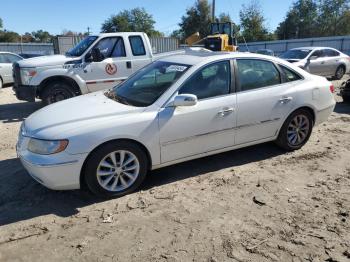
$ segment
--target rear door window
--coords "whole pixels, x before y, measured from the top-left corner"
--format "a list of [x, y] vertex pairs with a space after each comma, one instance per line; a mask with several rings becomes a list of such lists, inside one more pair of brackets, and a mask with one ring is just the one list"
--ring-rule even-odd
[[336, 51], [331, 49], [325, 49], [324, 52], [326, 57], [335, 57], [340, 55], [339, 52]]
[[241, 91], [245, 91], [270, 86], [277, 85], [281, 83], [281, 79], [280, 74], [278, 70], [273, 63], [268, 61], [255, 59], [237, 59], [237, 72]]
[[141, 37], [139, 36], [130, 36], [129, 39], [131, 47], [132, 53], [135, 56], [141, 56], [146, 55], [146, 53], [143, 41]]

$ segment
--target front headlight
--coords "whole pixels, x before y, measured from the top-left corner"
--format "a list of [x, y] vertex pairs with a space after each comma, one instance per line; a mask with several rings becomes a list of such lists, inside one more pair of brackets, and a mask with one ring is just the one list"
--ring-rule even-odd
[[29, 85], [29, 84], [31, 80], [37, 73], [37, 71], [33, 68], [22, 68], [21, 71], [21, 80], [23, 85]]
[[65, 150], [68, 144], [68, 140], [44, 140], [32, 138], [30, 138], [28, 145], [28, 150], [31, 152], [42, 155], [46, 155], [55, 154], [61, 152]]

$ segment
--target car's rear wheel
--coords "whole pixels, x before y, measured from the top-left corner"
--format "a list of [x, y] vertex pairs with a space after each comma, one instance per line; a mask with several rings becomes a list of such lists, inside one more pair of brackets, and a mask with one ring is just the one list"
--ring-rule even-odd
[[47, 85], [42, 92], [41, 97], [45, 105], [47, 105], [71, 98], [75, 96], [75, 94], [71, 86], [68, 84], [64, 82], [55, 81]]
[[125, 141], [117, 141], [103, 146], [99, 148], [90, 155], [86, 163], [84, 177], [86, 183], [89, 189], [96, 195], [103, 197], [119, 197], [130, 193], [136, 190], [141, 184], [147, 174], [148, 160], [144, 151], [136, 144]]
[[282, 127], [276, 142], [279, 146], [289, 151], [300, 149], [304, 145], [305, 145], [309, 138], [312, 132], [313, 124], [313, 118], [311, 114], [308, 110], [303, 109], [299, 109], [294, 112], [287, 118]]
[[1, 90], [3, 86], [3, 82], [1, 76], [0, 78], [0, 88]]
[[338, 67], [335, 74], [335, 79], [337, 80], [341, 80], [343, 77], [345, 73], [345, 67], [342, 65]]

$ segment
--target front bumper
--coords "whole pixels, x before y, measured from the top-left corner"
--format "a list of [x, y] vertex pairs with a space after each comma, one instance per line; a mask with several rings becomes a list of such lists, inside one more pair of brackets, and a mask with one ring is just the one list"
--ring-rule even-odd
[[41, 155], [35, 154], [25, 149], [29, 139], [24, 136], [16, 147], [18, 157], [19, 157], [24, 167], [31, 176], [34, 179], [41, 184], [50, 189], [57, 190], [71, 190], [80, 188], [80, 173], [85, 160], [88, 154], [79, 154], [73, 155], [63, 152], [52, 155]]
[[16, 95], [17, 99], [26, 101], [30, 102], [34, 102], [35, 101], [36, 93], [36, 86], [19, 85], [15, 83], [13, 87], [13, 89]]

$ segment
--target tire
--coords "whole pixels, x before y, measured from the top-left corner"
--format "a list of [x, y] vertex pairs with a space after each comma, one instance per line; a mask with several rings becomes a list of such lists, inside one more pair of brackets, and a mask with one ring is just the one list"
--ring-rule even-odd
[[[97, 196], [103, 198], [120, 197], [133, 192], [139, 187], [145, 178], [148, 170], [148, 159], [146, 154], [138, 145], [131, 142], [123, 141], [119, 141], [106, 144], [94, 151], [88, 158], [85, 165], [83, 176], [88, 189]], [[125, 167], [121, 166], [119, 161], [125, 162]], [[122, 161], [122, 152], [124, 152], [124, 156]], [[114, 155], [114, 160], [112, 159], [112, 155]], [[125, 171], [127, 171], [127, 176]]]
[[343, 77], [345, 73], [345, 67], [343, 65], [339, 65], [341, 66], [338, 66], [337, 70], [336, 70], [334, 78], [337, 80], [341, 80]]
[[50, 83], [46, 86], [42, 92], [41, 96], [42, 102], [46, 105], [52, 104], [63, 100], [71, 98], [75, 96], [75, 93], [72, 87], [68, 84], [64, 82], [55, 81]]
[[342, 95], [343, 102], [346, 103], [350, 103], [350, 96], [348, 95]]
[[4, 88], [3, 87], [3, 81], [1, 77], [0, 78], [0, 89]]
[[291, 114], [285, 121], [279, 133], [279, 135], [276, 141], [277, 145], [286, 150], [289, 151], [297, 150], [304, 146], [308, 140], [312, 132], [313, 126], [313, 117], [310, 112], [304, 109], [298, 109]]

